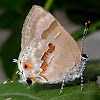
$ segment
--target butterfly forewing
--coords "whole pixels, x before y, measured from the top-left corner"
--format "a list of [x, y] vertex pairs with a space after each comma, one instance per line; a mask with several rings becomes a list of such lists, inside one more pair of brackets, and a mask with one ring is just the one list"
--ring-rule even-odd
[[34, 38], [40, 38], [43, 31], [47, 29], [51, 24], [54, 20], [54, 19], [51, 14], [43, 9], [42, 7], [38, 6], [33, 6], [26, 18], [25, 22], [23, 26], [22, 33], [22, 45], [21, 43], [22, 48], [31, 40]]

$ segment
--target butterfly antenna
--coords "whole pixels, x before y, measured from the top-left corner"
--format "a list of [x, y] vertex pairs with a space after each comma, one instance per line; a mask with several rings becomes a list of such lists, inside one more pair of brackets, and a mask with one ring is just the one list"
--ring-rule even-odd
[[13, 81], [10, 80], [13, 80], [17, 78], [19, 73], [21, 72], [19, 71], [17, 71], [15, 75], [11, 78], [4, 82], [3, 84], [6, 84], [7, 82], [11, 81], [12, 84]]
[[86, 34], [87, 35], [90, 22], [90, 19], [89, 21], [85, 23], [85, 27], [83, 36], [81, 44], [81, 54], [83, 54], [83, 50], [84, 44], [86, 38]]

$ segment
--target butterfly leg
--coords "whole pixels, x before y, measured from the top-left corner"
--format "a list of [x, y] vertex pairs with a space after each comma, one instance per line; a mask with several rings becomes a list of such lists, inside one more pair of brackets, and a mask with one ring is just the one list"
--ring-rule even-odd
[[81, 73], [81, 92], [83, 89], [83, 73]]
[[60, 92], [59, 95], [59, 97], [62, 92], [64, 85], [64, 83], [65, 79], [63, 79]]
[[82, 54], [82, 66], [83, 70], [82, 68], [81, 79], [81, 92], [83, 89], [83, 73], [86, 67], [86, 63], [89, 59], [88, 55], [84, 54]]

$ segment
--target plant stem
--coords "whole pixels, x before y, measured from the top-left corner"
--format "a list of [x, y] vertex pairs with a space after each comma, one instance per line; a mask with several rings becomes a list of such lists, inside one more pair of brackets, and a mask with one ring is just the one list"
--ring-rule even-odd
[[44, 6], [45, 9], [49, 11], [52, 5], [54, 0], [47, 0]]

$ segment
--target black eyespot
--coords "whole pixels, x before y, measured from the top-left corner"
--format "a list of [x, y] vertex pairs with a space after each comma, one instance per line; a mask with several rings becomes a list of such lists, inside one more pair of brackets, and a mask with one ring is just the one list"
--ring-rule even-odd
[[29, 87], [32, 85], [32, 80], [28, 79], [26, 80]]
[[27, 68], [27, 65], [24, 65], [24, 68]]
[[31, 67], [32, 66], [28, 63], [24, 63], [24, 66], [23, 66], [25, 70], [29, 70]]

